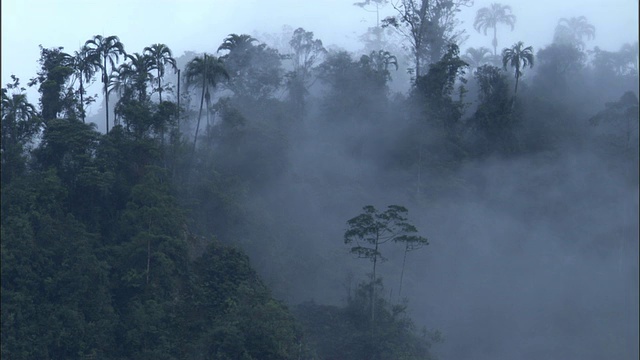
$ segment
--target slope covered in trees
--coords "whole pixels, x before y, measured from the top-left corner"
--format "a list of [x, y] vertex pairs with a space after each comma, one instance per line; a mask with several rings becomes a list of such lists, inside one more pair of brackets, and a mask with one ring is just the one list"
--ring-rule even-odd
[[[638, 355], [631, 326], [633, 294], [616, 292], [618, 285], [628, 290], [637, 261], [637, 210], [628, 194], [637, 194], [638, 148], [637, 43], [613, 52], [586, 48], [583, 38], [592, 39], [594, 30], [584, 17], [560, 20], [553, 43], [539, 50], [519, 42], [497, 54], [496, 24], [518, 27], [509, 7], [498, 4], [477, 15], [476, 30], [493, 30], [493, 58], [487, 48], [461, 50], [457, 8], [468, 2], [401, 1], [375, 31], [376, 41], [361, 53], [332, 49], [303, 27], [290, 31], [288, 53], [280, 52], [252, 35], [231, 33], [209, 52], [174, 58], [167, 44], [157, 43], [129, 54], [124, 38], [95, 36], [71, 56], [61, 48], [41, 49], [40, 72], [27, 84], [39, 88], [39, 106], [30, 104], [18, 79], [2, 89], [2, 356], [13, 359], [104, 358], [221, 359], [430, 359], [444, 345], [448, 356], [487, 358], [514, 356], [506, 350], [523, 339], [543, 339], [530, 351], [541, 356], [589, 357]], [[553, 268], [565, 275], [574, 258], [590, 263], [585, 273], [612, 286], [611, 297], [598, 303], [579, 303], [574, 294], [561, 293], [569, 300], [536, 302], [545, 318], [558, 311], [546, 326], [522, 315], [509, 299], [529, 310], [520, 297], [544, 288], [565, 287], [555, 277], [518, 272], [527, 265], [541, 275]], [[98, 115], [86, 116], [86, 107], [95, 100], [86, 90], [94, 80], [108, 97]], [[517, 336], [491, 324], [506, 324], [500, 314], [510, 312], [529, 326]], [[396, 52], [381, 26], [397, 31], [396, 40], [410, 42], [408, 57]], [[412, 210], [411, 222], [403, 205], [379, 214], [371, 205], [360, 218], [352, 216], [365, 205], [403, 204]], [[393, 79], [409, 68], [412, 77], [405, 92], [392, 92]], [[579, 332], [578, 340], [549, 345], [552, 339]], [[504, 279], [511, 271], [527, 278], [516, 286]], [[462, 305], [449, 312], [434, 312], [444, 302]], [[515, 343], [496, 349], [497, 334]], [[480, 289], [491, 280], [505, 293]], [[489, 279], [477, 279], [494, 268], [506, 264]], [[444, 332], [445, 343], [436, 328], [462, 323]], [[365, 1], [359, 6], [384, 5], [384, 1]], [[446, 286], [460, 287], [455, 298]], [[402, 244], [378, 249], [385, 242]], [[590, 326], [605, 318], [603, 327]], [[386, 239], [378, 231], [391, 231]]]

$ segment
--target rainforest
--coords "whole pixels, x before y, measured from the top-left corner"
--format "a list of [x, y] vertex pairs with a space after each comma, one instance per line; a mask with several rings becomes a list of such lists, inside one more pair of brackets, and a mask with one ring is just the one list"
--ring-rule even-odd
[[[303, 24], [283, 27], [281, 33], [229, 33], [222, 39], [209, 39], [210, 49], [176, 54], [160, 38], [142, 48], [128, 48], [126, 34], [93, 35], [74, 48], [39, 46], [38, 71], [26, 80], [14, 75], [2, 88], [1, 162], [1, 352], [3, 359], [265, 359], [363, 360], [438, 359], [638, 359], [638, 216], [639, 176], [638, 49], [637, 34], [619, 48], [606, 50], [591, 44], [599, 30], [581, 13], [557, 19], [552, 36], [544, 47], [533, 47], [525, 36], [514, 43], [503, 43], [500, 35], [517, 30], [520, 16], [507, 4], [476, 4], [473, 24], [460, 21], [459, 10], [475, 5], [469, 0], [368, 0], [349, 5], [378, 18], [360, 37], [358, 49], [347, 49], [325, 42]], [[467, 46], [470, 37], [485, 42], [486, 46]]]

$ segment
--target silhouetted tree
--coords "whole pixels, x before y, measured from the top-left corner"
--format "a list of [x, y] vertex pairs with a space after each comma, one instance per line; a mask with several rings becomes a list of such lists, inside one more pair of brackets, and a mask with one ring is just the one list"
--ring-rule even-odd
[[195, 152], [197, 138], [199, 129], [204, 101], [206, 100], [207, 106], [207, 114], [209, 113], [211, 96], [210, 89], [216, 87], [220, 80], [225, 79], [229, 79], [229, 75], [224, 66], [223, 62], [216, 57], [205, 53], [201, 56], [196, 57], [187, 64], [185, 72], [187, 87], [196, 86], [201, 87], [201, 95], [200, 106], [194, 140], [193, 148]]
[[[2, 117], [1, 136], [1, 148], [2, 170], [0, 173], [2, 177], [2, 184], [9, 184], [11, 180], [22, 173], [26, 169], [25, 159], [26, 151], [30, 143], [40, 130], [42, 122], [38, 113], [34, 105], [28, 102], [26, 94], [19, 84], [19, 79], [12, 75], [13, 83], [7, 85], [7, 88], [2, 88], [2, 106], [1, 113]], [[15, 89], [18, 91], [11, 94], [7, 91]]]
[[583, 15], [579, 17], [563, 18], [559, 20], [558, 24], [555, 29], [553, 42], [555, 43], [570, 44], [579, 47], [580, 49], [584, 48], [584, 43], [583, 38], [590, 40], [595, 38], [595, 27], [591, 24], [588, 21]]
[[390, 26], [398, 30], [403, 36], [409, 40], [411, 52], [414, 58], [415, 72], [416, 79], [422, 75], [422, 68], [431, 63], [437, 62], [446, 51], [449, 44], [461, 41], [465, 30], [456, 30], [459, 24], [455, 16], [462, 6], [470, 6], [472, 2], [468, 0], [403, 0], [396, 3], [391, 3], [398, 15], [385, 18], [382, 23], [384, 27]]
[[497, 55], [497, 48], [498, 44], [497, 35], [497, 25], [501, 23], [510, 26], [512, 31], [513, 31], [516, 20], [516, 16], [511, 13], [511, 6], [494, 3], [489, 7], [482, 8], [477, 11], [473, 26], [478, 32], [483, 31], [484, 35], [487, 35], [487, 29], [493, 29], [493, 36], [492, 45], [494, 49], [494, 56]]
[[32, 83], [37, 82], [40, 84], [38, 90], [41, 94], [40, 103], [42, 111], [42, 117], [45, 121], [57, 118], [60, 113], [66, 110], [67, 114], [72, 118], [75, 113], [75, 102], [73, 98], [67, 98], [67, 84], [71, 76], [74, 72], [73, 67], [73, 58], [68, 54], [62, 51], [62, 47], [47, 49], [40, 46], [41, 56], [39, 62], [42, 68], [38, 73], [38, 77], [32, 80]]
[[287, 82], [289, 97], [294, 109], [296, 116], [302, 118], [305, 110], [305, 98], [308, 93], [308, 88], [313, 83], [312, 74], [312, 70], [320, 61], [327, 52], [320, 39], [314, 39], [314, 35], [312, 31], [307, 31], [302, 28], [296, 28], [289, 43], [293, 52], [289, 55], [292, 61], [293, 70], [287, 74]]
[[281, 84], [282, 78], [281, 56], [278, 51], [263, 44], [254, 44], [257, 40], [246, 34], [240, 35], [230, 34], [219, 47], [217, 51], [228, 51], [219, 58], [224, 64], [226, 70], [230, 74], [230, 78], [226, 85], [239, 98], [255, 100], [264, 100], [272, 96]]
[[[106, 132], [109, 133], [109, 116], [108, 75], [115, 67], [116, 63], [121, 55], [126, 55], [123, 44], [117, 36], [112, 36], [104, 37], [100, 35], [95, 35], [93, 38], [85, 42], [90, 58], [94, 60], [96, 65], [99, 66], [102, 72], [103, 92], [105, 103], [106, 127]], [[110, 69], [108, 69], [108, 65], [110, 65]]]
[[[86, 118], [85, 103], [84, 95], [86, 92], [84, 85], [91, 82], [96, 72], [100, 69], [95, 60], [91, 58], [88, 46], [82, 46], [79, 50], [74, 52], [73, 59], [73, 68], [75, 72], [75, 77], [79, 82], [79, 86], [78, 90], [80, 102], [79, 103], [79, 108], [80, 116], [84, 124]], [[95, 100], [91, 97], [85, 102], [92, 102]]]
[[144, 48], [144, 54], [152, 59], [152, 66], [151, 68], [156, 70], [157, 74], [156, 78], [158, 82], [158, 86], [157, 90], [159, 95], [159, 102], [162, 103], [162, 94], [163, 90], [162, 83], [165, 73], [165, 67], [169, 66], [175, 70], [173, 71], [177, 71], [176, 62], [172, 55], [171, 49], [164, 44], [158, 43], [149, 46]]
[[348, 229], [344, 235], [344, 244], [353, 245], [349, 252], [360, 258], [368, 259], [372, 262], [371, 293], [371, 319], [372, 327], [375, 320], [375, 284], [377, 280], [376, 270], [378, 261], [386, 260], [380, 251], [382, 245], [389, 242], [405, 243], [405, 251], [409, 248], [416, 248], [423, 245], [428, 245], [427, 239], [418, 235], [416, 227], [407, 221], [408, 210], [404, 206], [392, 205], [388, 206], [386, 211], [380, 213], [373, 205], [363, 206], [363, 213], [347, 221]]
[[521, 69], [527, 66], [533, 67], [534, 59], [533, 48], [530, 46], [523, 48], [524, 44], [521, 40], [510, 48], [506, 48], [502, 50], [503, 66], [506, 71], [508, 64], [515, 69], [515, 80], [516, 78], [514, 93], [514, 98], [517, 94], [518, 84], [520, 78], [523, 74]]

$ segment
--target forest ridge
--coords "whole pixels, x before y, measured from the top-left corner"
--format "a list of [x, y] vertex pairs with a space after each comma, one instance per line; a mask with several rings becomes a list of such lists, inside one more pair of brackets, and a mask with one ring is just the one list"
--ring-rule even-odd
[[[557, 164], [568, 154], [589, 157], [624, 189], [638, 190], [638, 42], [612, 52], [587, 46], [597, 31], [584, 16], [559, 19], [552, 43], [537, 50], [524, 39], [506, 47], [499, 42], [501, 31], [517, 28], [517, 18], [508, 5], [495, 3], [478, 10], [471, 35], [463, 30], [455, 14], [470, 1], [368, 0], [354, 4], [371, 11], [390, 5], [395, 15], [381, 19], [361, 37], [364, 50], [359, 54], [333, 49], [302, 26], [285, 34], [288, 51], [270, 46], [256, 35], [231, 33], [209, 52], [175, 57], [167, 44], [157, 43], [130, 53], [124, 37], [95, 35], [76, 51], [40, 47], [39, 72], [25, 84], [15, 76], [2, 89], [2, 216], [2, 358], [17, 359], [434, 359], [443, 340], [442, 332], [424, 326], [430, 319], [412, 319], [411, 306], [430, 299], [417, 299], [406, 289], [418, 279], [416, 254], [433, 251], [428, 239], [438, 229], [424, 227], [423, 214], [445, 204], [463, 203], [490, 186], [469, 175], [469, 169], [496, 162]], [[618, 332], [614, 338], [602, 336], [592, 356], [638, 356], [633, 332], [605, 329]], [[597, 250], [623, 264], [625, 249], [637, 250], [637, 235], [626, 228]], [[535, 204], [535, 195], [525, 198], [532, 222], [555, 210]], [[466, 36], [486, 36], [488, 47], [460, 49]], [[102, 99], [100, 115], [87, 116], [88, 105]], [[27, 99], [25, 86], [38, 88], [37, 105]], [[561, 185], [562, 179], [542, 177], [548, 188]], [[101, 97], [86, 91], [92, 83], [100, 84]], [[339, 294], [347, 293], [340, 304], [326, 300]], [[444, 333], [447, 344], [464, 343]], [[542, 188], [526, 183], [532, 195]], [[401, 80], [408, 91], [394, 91]], [[577, 355], [568, 345], [562, 355]], [[349, 279], [346, 292], [340, 280]], [[325, 249], [341, 249], [340, 256]]]

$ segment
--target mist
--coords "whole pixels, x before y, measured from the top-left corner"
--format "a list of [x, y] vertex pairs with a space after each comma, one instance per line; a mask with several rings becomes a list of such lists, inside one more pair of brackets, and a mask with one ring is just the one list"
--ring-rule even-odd
[[[203, 116], [197, 147], [184, 175], [175, 175], [184, 188], [178, 193], [193, 215], [192, 231], [242, 249], [275, 296], [293, 307], [305, 302], [342, 306], [358, 283], [370, 278], [371, 262], [353, 257], [344, 242], [347, 220], [361, 213], [366, 204], [382, 210], [389, 205], [404, 205], [420, 234], [429, 239], [429, 245], [409, 253], [403, 266], [403, 248], [385, 248], [379, 270], [387, 301], [398, 305], [406, 301], [408, 314], [419, 327], [442, 332], [444, 340], [431, 350], [439, 359], [638, 359], [638, 302], [639, 235], [637, 18], [620, 23], [599, 13], [606, 2], [591, 2], [579, 6], [563, 4], [545, 19], [538, 18], [550, 1], [533, 6], [518, 2], [511, 5], [517, 19], [514, 32], [505, 25], [498, 25], [499, 52], [520, 40], [533, 47], [534, 67], [523, 67], [516, 94], [512, 67], [502, 71], [508, 107], [501, 107], [511, 118], [508, 132], [482, 129], [480, 111], [487, 102], [477, 75], [480, 66], [464, 66], [452, 78], [451, 91], [442, 90], [446, 111], [436, 113], [427, 85], [421, 89], [407, 39], [390, 25], [381, 30], [384, 47], [379, 48], [364, 31], [375, 29], [374, 14], [348, 4], [336, 19], [364, 23], [347, 30], [318, 15], [305, 19], [290, 15], [291, 9], [274, 10], [259, 20], [216, 27], [216, 36], [181, 46], [175, 57], [181, 70], [195, 57], [207, 52], [222, 58], [232, 52], [216, 51], [228, 34], [250, 34], [264, 57], [251, 58], [246, 83], [234, 82], [234, 73], [213, 90], [210, 122]], [[290, 75], [297, 70], [290, 39], [298, 27], [311, 33], [324, 47], [311, 65], [302, 100], [292, 95]], [[596, 27], [596, 38], [586, 40], [568, 66], [561, 63], [571, 51], [554, 48], [554, 30], [560, 18], [584, 16]], [[461, 32], [455, 58], [463, 60], [468, 48], [491, 47], [491, 35], [485, 36], [471, 27], [477, 10], [490, 3], [478, 2], [459, 11], [455, 30]], [[193, 144], [201, 91], [193, 85], [183, 90], [184, 114], [180, 126], [185, 144]], [[635, 44], [635, 62], [615, 71], [597, 62], [598, 54], [622, 54], [624, 44]], [[370, 78], [360, 72], [377, 50], [389, 51], [397, 65], [371, 72], [385, 75]], [[617, 109], [628, 92], [635, 95], [635, 117], [608, 121], [607, 109]], [[88, 120], [104, 131], [103, 107], [100, 100]], [[618, 1], [619, 11], [637, 14], [637, 3]], [[425, 62], [421, 77], [426, 78], [442, 57]], [[380, 19], [396, 14], [389, 4], [381, 8]], [[440, 118], [455, 118], [455, 125], [440, 124]], [[502, 69], [501, 58], [484, 62]], [[178, 83], [177, 75], [168, 73], [166, 83]], [[234, 11], [243, 12], [256, 3], [246, 3]], [[117, 34], [126, 44], [129, 34]]]

